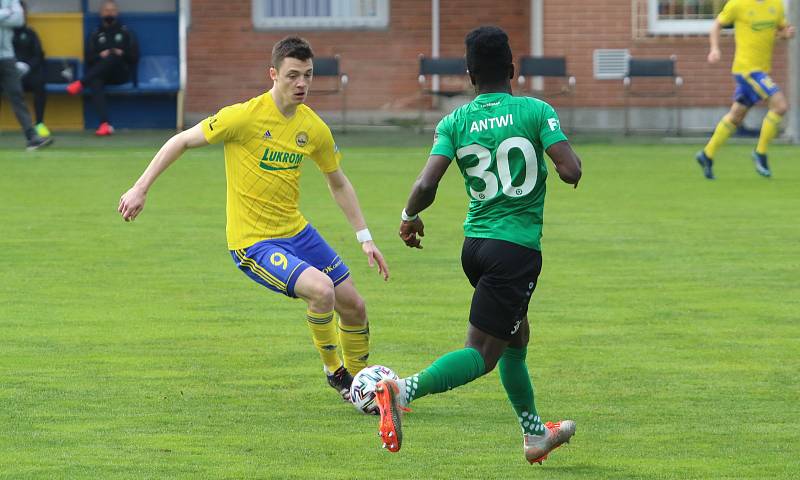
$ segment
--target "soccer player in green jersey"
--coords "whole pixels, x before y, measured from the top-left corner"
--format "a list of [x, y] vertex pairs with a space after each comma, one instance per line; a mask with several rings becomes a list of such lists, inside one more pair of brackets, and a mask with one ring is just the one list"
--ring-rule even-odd
[[524, 454], [528, 461], [541, 463], [551, 451], [569, 440], [575, 432], [575, 421], [569, 420], [543, 423], [536, 409], [532, 385], [526, 364], [529, 329], [527, 308], [541, 269], [540, 243], [547, 172], [543, 151], [551, 158], [561, 179], [576, 187], [581, 177], [581, 163], [562, 133], [558, 117], [551, 106], [537, 99], [511, 96], [511, 79], [515, 76], [507, 33], [496, 27], [483, 26], [470, 32], [465, 38], [468, 73], [479, 96], [443, 118], [437, 127], [432, 151], [425, 167], [415, 183], [402, 216], [399, 234], [408, 247], [422, 248], [420, 238], [424, 233], [423, 223], [418, 214], [433, 203], [439, 181], [454, 159], [465, 180], [466, 192], [470, 199], [469, 208], [464, 226], [465, 236], [462, 253], [462, 267], [474, 289], [465, 348], [447, 353], [418, 373], [398, 381], [386, 380], [377, 383], [376, 392], [381, 416], [380, 433], [386, 448], [393, 452], [400, 450], [402, 439], [401, 412], [409, 403], [426, 395], [443, 392], [465, 384], [499, 367], [500, 378], [523, 431]]

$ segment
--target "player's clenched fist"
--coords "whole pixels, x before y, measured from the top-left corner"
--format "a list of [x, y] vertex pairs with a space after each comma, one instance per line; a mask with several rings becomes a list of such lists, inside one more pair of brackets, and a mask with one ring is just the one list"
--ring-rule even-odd
[[716, 63], [720, 60], [721, 56], [721, 51], [717, 48], [712, 48], [709, 52], [707, 59], [708, 63]]
[[119, 202], [118, 211], [122, 216], [125, 221], [133, 221], [143, 209], [146, 198], [146, 191], [135, 186], [122, 195]]
[[409, 247], [422, 249], [420, 237], [424, 237], [424, 225], [420, 217], [418, 217], [413, 220], [407, 221], [402, 221], [399, 230], [399, 235], [404, 242]]

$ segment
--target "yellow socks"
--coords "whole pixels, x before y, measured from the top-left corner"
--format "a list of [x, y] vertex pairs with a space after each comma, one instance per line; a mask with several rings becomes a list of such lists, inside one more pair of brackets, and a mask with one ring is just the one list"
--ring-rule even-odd
[[756, 152], [766, 156], [769, 144], [778, 134], [780, 124], [782, 120], [782, 116], [772, 111], [769, 111], [763, 121], [760, 135], [756, 149]]
[[333, 320], [334, 312], [318, 313], [307, 310], [307, 322], [311, 331], [313, 340], [328, 374], [334, 373], [342, 364], [337, 351], [338, 345], [336, 326]]
[[703, 150], [706, 156], [713, 159], [717, 151], [737, 129], [736, 125], [729, 121], [726, 116], [722, 118], [716, 127], [714, 132], [707, 145]]
[[369, 326], [360, 327], [356, 326], [343, 326], [339, 320], [339, 341], [341, 345], [344, 364], [348, 371], [353, 375], [367, 366], [367, 362], [369, 354]]
[[345, 367], [353, 375], [367, 366], [367, 362], [369, 354], [369, 329], [368, 325], [362, 327], [358, 326], [346, 326], [339, 323], [337, 336], [337, 324], [333, 321], [335, 312], [317, 313], [307, 310], [307, 322], [311, 331], [313, 340], [328, 374], [333, 373], [343, 364], [338, 354], [338, 348], [340, 344]]

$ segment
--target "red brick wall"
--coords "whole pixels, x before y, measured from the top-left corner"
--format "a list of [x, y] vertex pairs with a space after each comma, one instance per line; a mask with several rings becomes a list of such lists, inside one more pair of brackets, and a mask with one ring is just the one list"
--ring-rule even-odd
[[[667, 58], [674, 54], [677, 58], [677, 72], [685, 80], [681, 90], [682, 104], [689, 106], [717, 106], [730, 104], [734, 85], [730, 72], [734, 49], [733, 36], [723, 34], [721, 43], [722, 61], [713, 65], [707, 63], [708, 36], [680, 37], [647, 37], [635, 39], [632, 24], [633, 9], [630, 0], [607, 0], [587, 2], [582, 0], [544, 0], [545, 39], [544, 50], [547, 55], [567, 56], [569, 68], [577, 80], [576, 105], [591, 107], [621, 106], [623, 102], [621, 80], [594, 80], [593, 75], [593, 50], [600, 48], [628, 48], [633, 57]], [[781, 85], [785, 85], [786, 75], [786, 43], [779, 41], [774, 56], [773, 78]], [[653, 103], [643, 99], [636, 99], [639, 104]], [[571, 12], [567, 17], [563, 12]]]
[[[193, 0], [192, 5], [192, 24], [188, 42], [188, 80], [186, 108], [189, 113], [206, 113], [261, 93], [270, 87], [266, 69], [273, 43], [291, 33], [299, 33], [310, 41], [317, 56], [342, 55], [342, 68], [350, 77], [348, 108], [359, 110], [414, 110], [417, 105], [418, 53], [431, 54], [431, 0], [391, 0], [390, 27], [386, 30], [324, 31], [254, 31], [251, 19], [251, 0]], [[576, 105], [591, 107], [613, 107], [622, 105], [622, 80], [594, 80], [592, 51], [597, 48], [629, 48], [635, 57], [666, 57], [677, 54], [679, 74], [686, 79], [682, 92], [684, 105], [703, 106], [721, 106], [729, 103], [733, 85], [729, 73], [733, 50], [733, 39], [725, 36], [722, 42], [723, 60], [717, 65], [706, 64], [708, 38], [704, 36], [682, 38], [660, 37], [634, 39], [632, 10], [631, 0], [544, 0], [544, 51], [546, 55], [566, 55], [571, 73], [577, 77]], [[504, 0], [491, 5], [479, 0], [441, 0], [441, 56], [463, 55], [463, 37], [470, 29], [481, 24], [497, 24], [509, 33], [515, 57], [529, 53], [530, 0]], [[780, 44], [775, 53], [775, 80], [784, 86], [786, 77], [786, 47]], [[313, 87], [309, 105], [320, 110], [338, 110], [340, 99], [336, 96], [313, 96]], [[316, 79], [319, 88], [325, 80]]]
[[[391, 2], [390, 25], [387, 30], [279, 31], [255, 31], [251, 22], [251, 0], [226, 0], [224, 9], [219, 7], [222, 2], [211, 0], [193, 0], [192, 5], [192, 25], [188, 40], [188, 77], [186, 106], [187, 112], [211, 112], [222, 106], [257, 95], [272, 86], [266, 71], [273, 44], [288, 34], [299, 34], [310, 42], [317, 56], [342, 55], [341, 68], [350, 78], [348, 99], [349, 109], [409, 108], [418, 90], [417, 78], [419, 53], [430, 53], [431, 38], [430, 0], [396, 0]], [[322, 110], [339, 108], [339, 96], [313, 96], [313, 85], [309, 105]], [[316, 79], [316, 85], [328, 80]]]

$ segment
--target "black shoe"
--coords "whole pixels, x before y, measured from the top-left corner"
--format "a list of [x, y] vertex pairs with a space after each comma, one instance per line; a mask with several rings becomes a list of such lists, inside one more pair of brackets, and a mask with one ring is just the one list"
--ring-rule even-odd
[[49, 146], [53, 143], [52, 137], [41, 137], [37, 135], [28, 140], [26, 150], [28, 151], [32, 151]]
[[713, 162], [711, 158], [706, 155], [702, 149], [701, 151], [696, 154], [696, 159], [702, 168], [705, 178], [711, 180], [715, 179], [712, 169]]
[[353, 377], [343, 365], [332, 374], [327, 376], [327, 380], [330, 386], [336, 390], [341, 396], [344, 401], [350, 401], [350, 389], [353, 382]]
[[752, 154], [757, 173], [765, 177], [770, 177], [771, 173], [767, 161], [767, 154], [760, 154], [754, 150]]

